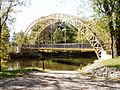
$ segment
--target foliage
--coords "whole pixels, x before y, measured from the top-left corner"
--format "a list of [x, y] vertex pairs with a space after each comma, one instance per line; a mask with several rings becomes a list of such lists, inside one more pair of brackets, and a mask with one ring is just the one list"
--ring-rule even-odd
[[48, 23], [52, 20], [44, 20], [39, 22], [38, 22], [32, 26], [30, 30], [27, 32], [30, 34], [25, 35], [27, 43], [28, 44], [35, 44], [33, 43], [37, 44], [50, 43], [51, 42], [50, 38], [51, 32], [51, 30], [49, 26], [48, 27], [44, 27], [44, 24], [45, 26], [47, 22]]
[[22, 32], [15, 33], [15, 42], [17, 45], [21, 45], [24, 35], [24, 32], [20, 31]]
[[66, 24], [66, 42], [71, 43], [75, 43], [76, 39], [76, 34], [78, 30], [72, 25], [70, 24]]
[[1, 57], [1, 63], [3, 68], [7, 67], [6, 66], [5, 63], [6, 65], [6, 60], [8, 59], [9, 55], [8, 56], [9, 52], [9, 30], [7, 26], [5, 25], [4, 24], [3, 29], [1, 35], [1, 43], [2, 41], [1, 46], [1, 52], [3, 53], [0, 53]]
[[[45, 20], [38, 22], [34, 25], [33, 25], [31, 29], [31, 33], [27, 36], [29, 42], [34, 42], [35, 39], [35, 43], [38, 44], [46, 44], [44, 43], [50, 44], [51, 42], [54, 43], [58, 43], [62, 42], [61, 43], [66, 41], [67, 42], [75, 42], [77, 29], [73, 26], [67, 23], [66, 22], [64, 27], [60, 27], [59, 25], [61, 24], [61, 21], [51, 24], [46, 27], [43, 28], [44, 25], [51, 21], [51, 19], [49, 20]], [[38, 35], [36, 35], [37, 33]], [[35, 37], [37, 36], [37, 38]]]
[[53, 34], [53, 43], [59, 43], [63, 41], [64, 40], [63, 37], [62, 30], [58, 28], [56, 28], [55, 32]]
[[[46, 44], [44, 43], [50, 44], [52, 41], [52, 43], [59, 42], [64, 43], [62, 42], [73, 43], [78, 42], [77, 38], [78, 38], [82, 35], [78, 34], [82, 32], [77, 33], [79, 32], [78, 31], [77, 28], [76, 28], [68, 22], [64, 22], [60, 21], [52, 23], [54, 21], [50, 21], [52, 20], [50, 19], [46, 20], [43, 20], [39, 22], [36, 23], [31, 27], [30, 28], [26, 36], [27, 36], [28, 44], [34, 44], [35, 41], [35, 44]], [[89, 24], [89, 20], [88, 22], [83, 20], [82, 22], [83, 22], [87, 25]], [[86, 38], [84, 37], [83, 37], [82, 36], [81, 41], [84, 41], [82, 40], [83, 38], [85, 42], [87, 42]], [[60, 31], [61, 36], [60, 34], [61, 37], [59, 38], [59, 35], [57, 35]], [[62, 39], [57, 41], [58, 40], [54, 39], [56, 38]], [[62, 23], [64, 23], [63, 27], [62, 28]], [[57, 30], [58, 28], [62, 31]], [[90, 24], [89, 26], [91, 26]], [[45, 26], [47, 27], [44, 27]]]
[[17, 49], [16, 49], [18, 45], [19, 47], [22, 43], [26, 43], [26, 39], [25, 38], [23, 42], [24, 32], [20, 31], [22, 32], [15, 33], [14, 31], [12, 38], [12, 41], [10, 43], [10, 47], [9, 52], [12, 53], [16, 53]]
[[118, 0], [93, 0], [94, 8], [95, 11], [101, 16], [108, 15], [108, 17], [112, 19], [112, 17], [111, 17], [113, 13], [118, 14], [120, 13], [120, 1]]
[[76, 34], [78, 30], [73, 26], [71, 24], [67, 23], [65, 23], [65, 25], [63, 29], [61, 30], [60, 28], [56, 28], [55, 32], [53, 34], [53, 39], [54, 43], [64, 42], [68, 43], [72, 43], [76, 42], [76, 37], [77, 35]]
[[108, 22], [106, 18], [100, 17], [102, 18], [97, 19], [99, 18], [94, 19], [94, 27], [93, 28], [94, 34], [95, 32], [98, 38], [101, 43], [102, 45], [103, 43], [104, 49], [110, 50], [111, 47], [109, 46], [111, 45], [110, 34], [108, 31], [108, 27], [107, 22]]
[[78, 30], [78, 32], [76, 34], [76, 42], [79, 43], [84, 43], [88, 42], [86, 38], [85, 39], [84, 35], [82, 35], [80, 30]]
[[1, 25], [3, 26], [6, 22], [6, 20], [9, 24], [13, 24], [10, 22], [14, 22], [14, 19], [11, 15], [11, 13], [16, 12], [14, 8], [19, 5], [19, 6], [23, 6], [24, 4], [24, 7], [27, 3], [23, 0], [1, 0], [1, 8], [2, 6], [1, 15], [1, 22], [2, 20]]
[[[23, 6], [21, 5], [25, 5], [25, 1], [20, 0], [22, 1], [18, 0], [0, 0], [0, 16], [1, 14], [0, 21], [0, 55], [1, 53], [0, 58], [0, 72], [1, 70], [1, 65], [4, 58], [5, 60], [6, 56], [7, 54], [8, 56], [8, 48], [6, 47], [8, 47], [7, 43], [9, 43], [5, 41], [8, 41], [4, 39], [3, 41], [4, 36], [5, 37], [6, 37], [6, 33], [5, 35], [6, 30], [8, 30], [7, 24], [11, 25], [14, 21], [14, 18], [10, 15], [13, 11], [14, 13], [14, 8], [12, 8], [18, 5]], [[4, 33], [3, 35], [1, 34]]]
[[99, 15], [99, 17], [106, 17], [106, 18], [108, 22], [106, 23], [108, 26], [111, 39], [111, 42], [112, 56], [116, 55], [114, 56], [119, 56], [120, 54], [120, 29], [119, 31], [120, 25], [120, 0], [93, 0], [94, 8], [94, 9]]

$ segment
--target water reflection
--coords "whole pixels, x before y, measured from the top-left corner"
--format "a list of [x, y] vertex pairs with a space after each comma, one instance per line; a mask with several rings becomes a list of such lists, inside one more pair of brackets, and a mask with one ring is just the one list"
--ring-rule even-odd
[[96, 58], [88, 58], [90, 59], [84, 58], [50, 58], [46, 60], [36, 60], [38, 59], [34, 60], [32, 60], [28, 59], [30, 60], [25, 59], [19, 60], [12, 60], [8, 61], [8, 67], [10, 67], [14, 69], [18, 69], [30, 67], [34, 67], [46, 69], [57, 70], [76, 70], [81, 67], [80, 66], [80, 65], [84, 66], [88, 64], [93, 62], [95, 59]]

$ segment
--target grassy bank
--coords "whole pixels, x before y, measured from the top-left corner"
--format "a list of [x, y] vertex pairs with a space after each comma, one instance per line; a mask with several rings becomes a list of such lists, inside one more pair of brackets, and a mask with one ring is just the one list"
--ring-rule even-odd
[[44, 72], [42, 70], [36, 69], [30, 68], [32, 69], [23, 69], [13, 70], [7, 71], [9, 70], [3, 71], [1, 71], [0, 74], [0, 78], [7, 78], [18, 77], [22, 77], [29, 74], [31, 72]]
[[95, 60], [93, 64], [88, 65], [85, 67], [83, 69], [84, 72], [90, 72], [95, 69], [106, 66], [107, 67], [113, 67], [120, 68], [120, 56], [112, 59], [106, 60]]
[[100, 62], [101, 64], [105, 66], [112, 67], [120, 68], [120, 57], [118, 57], [108, 60], [104, 60]]

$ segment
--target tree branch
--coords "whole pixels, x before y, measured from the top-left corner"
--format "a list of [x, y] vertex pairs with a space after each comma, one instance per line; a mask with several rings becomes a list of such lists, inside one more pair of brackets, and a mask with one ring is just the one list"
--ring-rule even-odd
[[17, 5], [17, 4], [12, 5], [12, 2], [11, 2], [6, 12], [3, 14], [2, 18], [4, 18], [5, 16], [5, 18], [2, 24], [0, 25], [3, 26], [8, 18], [8, 14], [9, 14], [11, 8]]
[[104, 13], [106, 12], [104, 11], [101, 3], [100, 4], [100, 0], [97, 4], [98, 8], [98, 10]]

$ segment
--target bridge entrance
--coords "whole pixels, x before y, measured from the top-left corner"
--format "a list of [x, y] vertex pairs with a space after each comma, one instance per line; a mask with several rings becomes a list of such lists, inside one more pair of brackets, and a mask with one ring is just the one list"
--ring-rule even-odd
[[104, 49], [101, 44], [97, 38], [95, 33], [93, 32], [92, 27], [89, 26], [87, 21], [84, 20], [78, 17], [74, 16], [67, 15], [61, 14], [53, 14], [48, 16], [42, 17], [36, 20], [29, 25], [25, 32], [24, 38], [23, 39], [23, 43], [21, 45], [21, 50], [30, 49], [30, 50], [34, 49], [41, 50], [78, 50], [83, 51], [81, 50], [95, 51], [96, 55], [97, 55], [98, 59], [101, 59], [101, 54]]

